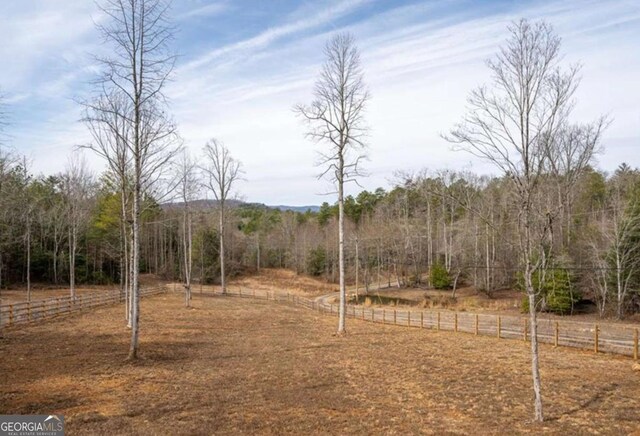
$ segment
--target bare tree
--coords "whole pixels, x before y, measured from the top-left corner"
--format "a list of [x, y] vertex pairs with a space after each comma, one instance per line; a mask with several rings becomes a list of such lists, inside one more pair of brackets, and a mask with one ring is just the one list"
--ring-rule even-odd
[[463, 149], [494, 164], [510, 180], [518, 210], [518, 231], [525, 289], [528, 297], [531, 332], [531, 348], [535, 419], [542, 422], [543, 416], [538, 351], [536, 305], [537, 292], [533, 283], [533, 274], [545, 266], [549, 240], [557, 211], [537, 207], [543, 195], [540, 187], [544, 182], [554, 181], [561, 173], [574, 180], [591, 159], [604, 121], [580, 129], [598, 133], [587, 137], [595, 144], [572, 144], [579, 157], [573, 156], [560, 168], [559, 155], [564, 153], [559, 146], [566, 140], [565, 133], [569, 131], [568, 116], [572, 108], [572, 98], [578, 83], [578, 67], [573, 67], [564, 73], [560, 68], [560, 39], [546, 22], [531, 23], [523, 19], [509, 27], [510, 37], [494, 59], [487, 61], [492, 73], [493, 89], [482, 87], [472, 92], [468, 100], [469, 114], [446, 138]]
[[344, 184], [355, 180], [361, 175], [360, 162], [364, 158], [365, 140], [367, 129], [364, 119], [365, 106], [370, 97], [365, 83], [358, 49], [351, 34], [338, 34], [327, 43], [324, 51], [326, 58], [319, 78], [315, 84], [314, 99], [309, 106], [300, 105], [296, 107], [296, 111], [306, 122], [309, 128], [306, 136], [315, 141], [326, 145], [327, 149], [321, 152], [318, 165], [325, 168], [320, 177], [328, 177], [337, 188], [338, 204], [338, 251], [340, 294], [338, 334], [345, 334], [346, 301], [344, 242]]
[[106, 161], [109, 169], [109, 174], [120, 195], [120, 277], [121, 289], [125, 297], [125, 318], [131, 328], [132, 295], [130, 287], [131, 270], [130, 265], [130, 230], [129, 208], [131, 193], [132, 162], [128, 144], [130, 137], [130, 123], [128, 118], [130, 113], [130, 106], [125, 94], [117, 90], [106, 91], [92, 101], [84, 103], [85, 113], [83, 120], [91, 133], [93, 140], [87, 147]]
[[198, 176], [196, 164], [186, 149], [182, 153], [177, 165], [177, 172], [176, 176], [179, 181], [178, 189], [183, 205], [183, 215], [182, 230], [185, 291], [185, 306], [190, 308], [191, 294], [191, 287], [193, 256], [192, 238], [193, 216], [191, 208], [191, 204], [196, 198], [199, 191], [200, 182]]
[[220, 262], [221, 292], [226, 294], [225, 257], [225, 245], [226, 203], [236, 183], [242, 175], [241, 163], [232, 157], [227, 147], [220, 141], [216, 139], [211, 139], [203, 148], [205, 163], [200, 167], [204, 175], [205, 183], [206, 187], [212, 192], [218, 204], [219, 212], [219, 240], [220, 246], [219, 250]]
[[88, 203], [91, 193], [93, 178], [88, 168], [84, 157], [78, 154], [73, 154], [69, 159], [66, 170], [62, 175], [62, 191], [65, 203], [68, 233], [69, 275], [70, 294], [71, 298], [75, 300], [76, 296], [76, 280], [75, 276], [76, 262], [76, 256], [78, 248], [78, 236], [81, 229], [87, 222], [90, 210], [89, 211]]
[[175, 56], [171, 53], [170, 44], [173, 37], [173, 28], [168, 24], [169, 2], [162, 0], [104, 0], [100, 8], [108, 20], [96, 24], [105, 41], [112, 46], [113, 56], [99, 60], [105, 68], [104, 76], [100, 82], [100, 95], [108, 99], [116, 94], [125, 101], [126, 112], [121, 115], [128, 125], [128, 134], [125, 143], [131, 158], [131, 186], [132, 196], [130, 257], [132, 304], [131, 324], [132, 332], [129, 359], [136, 359], [138, 350], [140, 304], [139, 285], [140, 238], [143, 193], [162, 177], [169, 161], [178, 152], [179, 144], [176, 128], [163, 108], [167, 104], [162, 92], [175, 64]]

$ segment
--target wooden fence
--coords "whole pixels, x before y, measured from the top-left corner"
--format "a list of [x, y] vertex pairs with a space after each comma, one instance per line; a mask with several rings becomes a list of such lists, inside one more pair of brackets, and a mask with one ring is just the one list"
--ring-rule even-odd
[[[371, 322], [426, 329], [460, 332], [476, 335], [493, 336], [497, 338], [530, 341], [530, 329], [526, 317], [446, 311], [377, 308], [347, 305], [347, 316]], [[538, 338], [540, 342], [561, 346], [589, 349], [597, 353], [604, 352], [631, 356], [638, 361], [639, 347], [639, 326], [608, 323], [589, 323], [539, 318], [538, 323]], [[70, 296], [34, 301], [0, 305], [0, 327], [14, 326], [54, 318], [98, 306], [123, 302], [125, 297], [118, 291], [78, 295], [74, 301]], [[290, 294], [267, 291], [228, 290], [226, 295], [248, 298], [257, 298], [289, 303], [327, 314], [338, 315], [338, 305]], [[168, 291], [166, 286], [142, 289], [141, 296], [154, 295]]]
[[[79, 295], [74, 299], [69, 296], [54, 298], [21, 302], [11, 304], [7, 304], [0, 306], [0, 328], [8, 327], [31, 323], [59, 317], [86, 309], [98, 306], [123, 302], [125, 297], [120, 291], [109, 291], [107, 292], [100, 292]], [[162, 293], [167, 291], [167, 287], [161, 287], [145, 288], [141, 290], [141, 296], [147, 296]]]
[[[371, 322], [444, 331], [462, 332], [474, 335], [492, 336], [497, 338], [530, 341], [530, 327], [527, 317], [447, 311], [375, 308], [361, 306], [347, 305], [347, 316]], [[562, 346], [593, 350], [595, 353], [602, 352], [630, 356], [638, 361], [639, 349], [639, 326], [610, 323], [591, 323], [538, 318], [538, 338], [539, 342]], [[228, 290], [227, 295], [249, 298], [255, 298], [286, 302], [321, 312], [334, 315], [338, 315], [338, 305], [314, 300], [292, 294], [250, 290]]]

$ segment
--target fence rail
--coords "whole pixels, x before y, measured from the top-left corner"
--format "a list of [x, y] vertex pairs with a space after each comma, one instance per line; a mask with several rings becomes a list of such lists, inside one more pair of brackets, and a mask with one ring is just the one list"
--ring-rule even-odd
[[[124, 295], [119, 291], [109, 291], [78, 295], [75, 299], [69, 296], [46, 299], [21, 302], [9, 304], [0, 305], [0, 328], [22, 325], [40, 321], [59, 317], [93, 307], [124, 302]], [[162, 293], [167, 291], [166, 286], [141, 289], [141, 296], [147, 296]]]
[[[492, 336], [497, 338], [530, 341], [530, 327], [525, 317], [445, 311], [423, 310], [404, 310], [348, 305], [346, 315], [351, 318], [355, 318], [370, 322], [436, 330], [462, 332], [475, 335]], [[589, 323], [559, 320], [538, 319], [538, 340], [543, 343], [592, 350], [597, 353], [602, 352], [631, 356], [637, 361], [639, 356], [639, 327], [606, 323]], [[93, 307], [124, 302], [124, 296], [119, 291], [78, 295], [74, 301], [70, 296], [34, 301], [0, 305], [0, 328], [21, 325], [59, 317]], [[315, 300], [288, 293], [250, 290], [227, 290], [227, 295], [246, 298], [264, 299], [293, 304], [312, 310], [332, 315], [338, 315], [338, 305]], [[163, 293], [169, 289], [165, 286], [141, 289], [141, 297]]]
[[[355, 318], [371, 322], [436, 330], [462, 332], [475, 335], [492, 336], [497, 338], [530, 341], [530, 330], [529, 321], [526, 317], [446, 311], [374, 308], [361, 306], [348, 305], [346, 315], [351, 318]], [[556, 346], [572, 347], [592, 350], [597, 353], [602, 352], [630, 356], [637, 360], [639, 356], [639, 327], [631, 325], [621, 325], [609, 323], [591, 323], [538, 318], [538, 341]], [[338, 315], [338, 305], [281, 292], [246, 290], [226, 290], [229, 296], [264, 299], [290, 303], [320, 312], [334, 315]]]

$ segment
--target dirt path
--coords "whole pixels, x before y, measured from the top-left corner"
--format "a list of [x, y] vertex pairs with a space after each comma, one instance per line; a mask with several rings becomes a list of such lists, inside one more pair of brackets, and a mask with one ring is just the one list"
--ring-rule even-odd
[[123, 326], [119, 307], [110, 307], [13, 332], [0, 341], [0, 413], [63, 413], [68, 423], [68, 434], [318, 434], [401, 434], [457, 432], [468, 433], [596, 433], [619, 434], [640, 430], [640, 373], [632, 372], [630, 359], [542, 346], [541, 360], [547, 421], [543, 426], [532, 425], [528, 349], [526, 344], [468, 335], [377, 325], [349, 319], [347, 338], [331, 336], [337, 319], [283, 304], [227, 297], [195, 298], [193, 311], [181, 308], [182, 296], [169, 294], [142, 301], [142, 360], [134, 365], [125, 363], [129, 333]]

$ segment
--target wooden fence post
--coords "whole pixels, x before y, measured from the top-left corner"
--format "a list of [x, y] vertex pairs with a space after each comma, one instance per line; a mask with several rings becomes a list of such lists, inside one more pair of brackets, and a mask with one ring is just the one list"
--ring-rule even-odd
[[375, 310], [372, 306], [371, 311], [371, 321], [374, 322], [375, 322]]
[[599, 327], [597, 323], [595, 324], [594, 333], [594, 352], [597, 353], [599, 352]]
[[365, 309], [363, 305], [362, 310], [362, 320], [365, 320]]
[[639, 341], [639, 335], [638, 328], [635, 328], [634, 331], [634, 353], [633, 351], [634, 360], [638, 361]]
[[437, 331], [440, 331], [440, 320], [441, 318], [439, 310], [437, 313]]
[[457, 332], [458, 330], [458, 314], [456, 311], [454, 314], [454, 332]]
[[528, 327], [527, 318], [524, 318], [523, 321], [523, 341], [526, 342], [527, 340], [527, 335]]
[[475, 316], [475, 335], [477, 336], [479, 333], [479, 316], [477, 313]]
[[396, 309], [394, 309], [393, 312], [393, 324], [396, 325], [397, 323], [396, 324], [397, 318]]
[[[13, 324], [14, 316], [13, 304], [10, 304], [9, 307], [9, 325], [11, 325]], [[636, 332], [637, 334], [637, 331]]]
[[499, 315], [497, 318], [497, 338], [500, 339], [501, 337], [501, 318]]
[[32, 317], [31, 310], [31, 302], [29, 301], [27, 305], [28, 315], [28, 321], [30, 322]]
[[559, 341], [559, 324], [557, 320], [555, 323], [555, 329], [554, 346], [557, 347], [558, 347]]
[[386, 309], [383, 309], [383, 324], [386, 324]]
[[407, 314], [407, 326], [411, 327], [411, 313], [408, 309]]
[[420, 314], [420, 322], [421, 328], [424, 328], [424, 312], [421, 311]]

